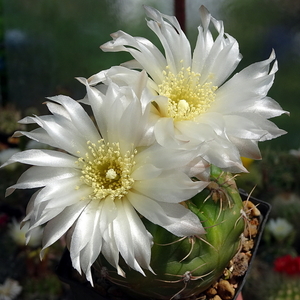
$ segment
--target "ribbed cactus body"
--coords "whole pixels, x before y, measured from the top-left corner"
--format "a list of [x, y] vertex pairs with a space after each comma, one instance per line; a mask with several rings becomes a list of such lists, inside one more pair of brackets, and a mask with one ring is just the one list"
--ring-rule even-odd
[[156, 274], [147, 271], [145, 276], [129, 268], [121, 262], [121, 266], [126, 273], [126, 278], [119, 277], [102, 257], [100, 263], [108, 269], [108, 278], [122, 287], [128, 287], [128, 293], [138, 294], [137, 299], [149, 298], [156, 299], [183, 299], [200, 293], [205, 290], [220, 277], [231, 259], [238, 251], [240, 244], [240, 237], [244, 229], [244, 220], [241, 215], [242, 207], [242, 201], [231, 174], [222, 172], [213, 166], [212, 171], [212, 182], [209, 187], [184, 204], [199, 217], [207, 232], [204, 236], [197, 236], [178, 238], [161, 227], [144, 220], [145, 225], [154, 238], [154, 244], [152, 248], [151, 266]]

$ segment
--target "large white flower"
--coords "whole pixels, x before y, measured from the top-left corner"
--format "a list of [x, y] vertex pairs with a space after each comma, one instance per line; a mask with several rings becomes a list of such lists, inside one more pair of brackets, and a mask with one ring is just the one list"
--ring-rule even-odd
[[83, 271], [92, 283], [91, 266], [101, 252], [110, 263], [117, 268], [119, 274], [124, 275], [118, 264], [120, 254], [130, 267], [144, 274], [143, 268], [151, 270], [150, 264], [152, 237], [141, 221], [139, 214], [178, 236], [200, 235], [205, 232], [198, 218], [194, 214], [179, 203], [195, 195], [206, 186], [206, 182], [194, 182], [183, 172], [185, 165], [195, 156], [192, 152], [167, 149], [152, 141], [151, 134], [148, 130], [149, 124], [149, 106], [141, 106], [146, 93], [144, 83], [145, 73], [140, 73], [139, 83], [134, 90], [128, 87], [119, 87], [113, 83], [108, 86], [105, 95], [95, 88], [89, 86], [84, 79], [80, 80], [87, 85], [87, 93], [96, 122], [96, 126], [77, 101], [65, 96], [52, 97], [46, 103], [52, 114], [43, 116], [26, 117], [20, 122], [24, 124], [35, 123], [40, 126], [30, 132], [16, 132], [16, 136], [24, 135], [32, 139], [63, 150], [31, 149], [13, 155], [5, 165], [16, 162], [34, 165], [23, 173], [16, 184], [7, 189], [7, 196], [16, 189], [41, 188], [31, 197], [24, 222], [29, 222], [28, 240], [35, 227], [46, 224], [43, 235], [43, 250], [59, 239], [62, 235], [67, 234], [67, 240], [73, 265], [79, 272]]
[[[135, 59], [123, 64], [126, 68], [147, 70], [150, 80], [149, 84], [159, 97], [153, 99], [153, 110], [158, 119], [154, 129], [156, 138], [160, 144], [170, 147], [193, 147], [200, 144], [203, 146], [199, 154], [205, 160], [224, 169], [236, 172], [245, 170], [240, 160], [240, 156], [258, 159], [262, 156], [256, 143], [277, 137], [285, 133], [268, 119], [285, 113], [274, 99], [267, 97], [267, 93], [273, 82], [277, 66], [273, 51], [269, 59], [251, 65], [227, 80], [237, 66], [241, 59], [237, 41], [229, 35], [224, 33], [223, 23], [213, 18], [207, 10], [202, 6], [200, 10], [202, 25], [198, 27], [198, 36], [195, 48], [192, 54], [190, 44], [175, 17], [162, 14], [154, 8], [145, 7], [146, 13], [149, 18], [147, 25], [158, 37], [164, 49], [165, 55], [150, 41], [141, 37], [134, 37], [122, 31], [111, 34], [113, 39], [100, 47], [104, 51], [128, 51]], [[123, 68], [123, 75], [119, 73], [121, 69], [109, 70], [110, 74], [120, 78], [131, 72]], [[212, 23], [218, 34], [215, 40], [209, 28]]]

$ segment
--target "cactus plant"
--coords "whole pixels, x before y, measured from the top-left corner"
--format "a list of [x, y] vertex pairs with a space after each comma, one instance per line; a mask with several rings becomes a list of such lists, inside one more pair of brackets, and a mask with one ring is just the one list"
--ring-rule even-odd
[[98, 260], [102, 272], [109, 280], [122, 287], [128, 287], [127, 292], [134, 294], [140, 299], [148, 297], [158, 299], [183, 299], [200, 293], [205, 290], [220, 277], [230, 261], [240, 248], [240, 238], [245, 226], [245, 221], [242, 214], [243, 204], [235, 183], [234, 178], [230, 173], [224, 172], [217, 167], [211, 166], [211, 183], [207, 188], [188, 201], [183, 204], [198, 216], [207, 232], [204, 237], [193, 236], [178, 238], [161, 227], [146, 220], [143, 221], [147, 229], [154, 237], [154, 244], [152, 248], [152, 258], [151, 265], [155, 273], [148, 272], [145, 277], [138, 272], [127, 267], [125, 263], [121, 266], [126, 271], [126, 278], [120, 277], [101, 255]]
[[[31, 196], [23, 222], [30, 225], [27, 234], [27, 241], [35, 228], [44, 225], [42, 257], [45, 249], [65, 235], [73, 267], [93, 285], [96, 280], [91, 271], [92, 265], [105, 277], [139, 298], [172, 299], [184, 299], [198, 295], [212, 285], [222, 274], [240, 248], [247, 216], [232, 173], [246, 172], [240, 156], [256, 159], [261, 158], [257, 143], [286, 133], [267, 119], [286, 113], [277, 103], [266, 96], [278, 68], [273, 51], [268, 59], [248, 67], [226, 81], [241, 59], [236, 39], [224, 33], [223, 21], [215, 20], [204, 7], [199, 8], [203, 25], [198, 28], [196, 48], [192, 56], [190, 44], [175, 18], [165, 15], [150, 7], [145, 7], [149, 26], [157, 35], [165, 50], [165, 56], [149, 41], [143, 38], [135, 38], [121, 31], [112, 34], [113, 40], [101, 46], [104, 51], [128, 51], [136, 60], [99, 72], [88, 79], [78, 78], [86, 87], [87, 93], [82, 102], [91, 106], [95, 123], [78, 102], [64, 95], [49, 98], [46, 104], [52, 115], [25, 117], [21, 124], [36, 124], [41, 127], [28, 132], [18, 131], [13, 136], [25, 136], [60, 150], [31, 149], [15, 154], [1, 167], [17, 162], [34, 165], [20, 177], [17, 183], [7, 189], [6, 195], [10, 195], [16, 189], [41, 188]], [[218, 34], [215, 40], [209, 29], [211, 23]], [[240, 259], [243, 268], [246, 256]], [[143, 69], [140, 73], [130, 68]]]

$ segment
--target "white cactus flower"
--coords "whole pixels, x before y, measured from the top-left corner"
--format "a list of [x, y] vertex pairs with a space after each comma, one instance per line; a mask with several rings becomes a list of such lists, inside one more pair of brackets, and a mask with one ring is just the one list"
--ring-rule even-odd
[[51, 245], [65, 234], [73, 266], [79, 273], [84, 272], [88, 280], [92, 283], [91, 267], [100, 253], [115, 267], [120, 275], [126, 276], [119, 266], [119, 256], [123, 257], [128, 266], [144, 274], [143, 268], [151, 270], [150, 264], [152, 237], [143, 224], [140, 215], [178, 236], [200, 235], [206, 233], [197, 216], [179, 203], [188, 199], [203, 189], [208, 183], [192, 181], [184, 171], [185, 167], [195, 156], [194, 152], [165, 148], [153, 141], [153, 136], [149, 130], [149, 105], [142, 105], [145, 95], [145, 73], [140, 73], [135, 91], [129, 87], [120, 87], [113, 83], [109, 84], [105, 94], [87, 84], [85, 79], [80, 80], [87, 85], [88, 99], [94, 114], [96, 125], [78, 102], [66, 96], [51, 97], [46, 103], [51, 115], [27, 117], [20, 121], [24, 124], [35, 123], [40, 127], [30, 132], [17, 132], [15, 136], [25, 135], [31, 139], [62, 150], [32, 149], [14, 154], [3, 166], [16, 162], [34, 165], [23, 173], [16, 184], [7, 189], [7, 196], [17, 189], [40, 188], [32, 197], [27, 208], [27, 215], [24, 220], [30, 226], [27, 235], [28, 240], [36, 227], [46, 224], [43, 234], [43, 250]]
[[278, 218], [274, 219], [270, 219], [266, 226], [266, 228], [276, 239], [280, 241], [282, 240], [292, 233], [293, 229], [294, 229], [291, 223], [289, 223], [286, 219], [282, 218]]
[[22, 289], [22, 288], [16, 280], [9, 278], [7, 278], [3, 284], [0, 284], [0, 300], [12, 300], [14, 299], [21, 293]]
[[[214, 19], [203, 5], [200, 9], [202, 25], [198, 27], [198, 36], [195, 48], [192, 53], [190, 44], [175, 17], [166, 15], [151, 7], [145, 7], [146, 13], [149, 18], [147, 25], [158, 37], [164, 49], [164, 54], [150, 41], [141, 37], [134, 37], [122, 31], [111, 34], [113, 39], [100, 47], [104, 51], [109, 52], [128, 51], [135, 59], [122, 65], [130, 69], [145, 69], [149, 76], [149, 85], [156, 97], [152, 102], [152, 111], [157, 119], [154, 129], [155, 136], [160, 144], [170, 147], [188, 148], [201, 146], [199, 152], [200, 159], [232, 172], [246, 171], [240, 160], [240, 156], [256, 159], [261, 159], [258, 142], [272, 139], [286, 133], [268, 119], [285, 113], [276, 101], [266, 96], [268, 91], [272, 85], [277, 67], [274, 51], [268, 59], [251, 65], [228, 79], [236, 68], [241, 59], [238, 42], [231, 36], [224, 33], [223, 22]], [[132, 73], [124, 68], [118, 67], [109, 70], [110, 76], [115, 77], [116, 82]], [[212, 23], [218, 33], [215, 39], [209, 28]]]

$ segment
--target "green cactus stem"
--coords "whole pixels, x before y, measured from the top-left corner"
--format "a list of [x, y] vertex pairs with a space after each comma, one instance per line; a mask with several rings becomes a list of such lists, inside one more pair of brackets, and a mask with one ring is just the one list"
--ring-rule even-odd
[[152, 250], [151, 266], [156, 274], [146, 271], [146, 277], [128, 267], [121, 261], [120, 266], [126, 273], [126, 278], [119, 276], [113, 268], [107, 263], [103, 257], [98, 258], [97, 269], [101, 264], [102, 272], [106, 270], [106, 278], [122, 288], [126, 288], [126, 292], [133, 298], [138, 299], [184, 299], [203, 292], [220, 277], [234, 255], [238, 252], [240, 245], [240, 238], [243, 232], [245, 222], [242, 215], [243, 204], [232, 175], [213, 166], [211, 170], [211, 183], [206, 189], [188, 201], [182, 203], [198, 216], [207, 232], [202, 236], [191, 236], [180, 238], [170, 233], [161, 227], [143, 219], [145, 225], [154, 238], [154, 243]]

